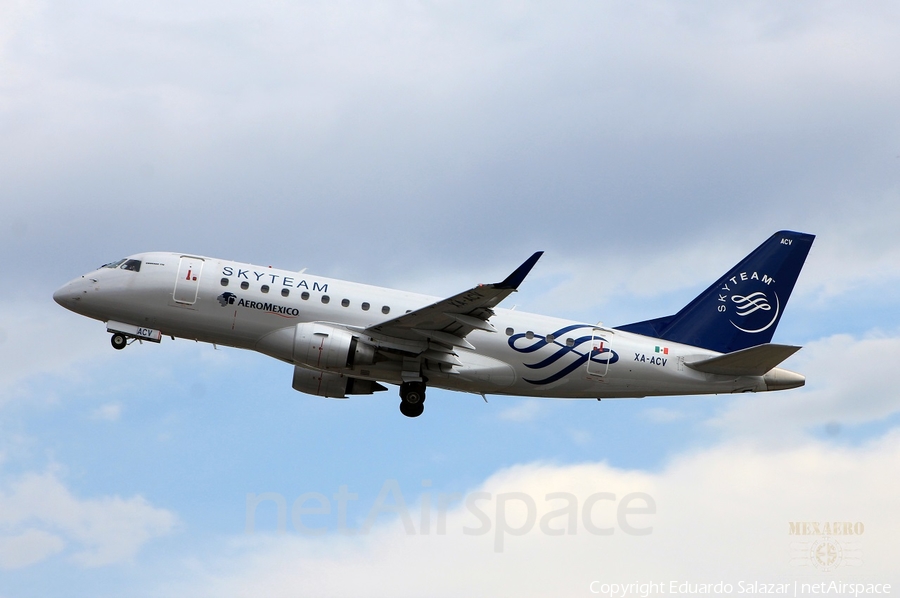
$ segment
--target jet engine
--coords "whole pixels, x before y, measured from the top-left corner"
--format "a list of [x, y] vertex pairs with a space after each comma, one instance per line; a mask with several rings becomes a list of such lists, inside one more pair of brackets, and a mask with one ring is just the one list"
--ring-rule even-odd
[[362, 342], [348, 330], [327, 324], [316, 322], [308, 322], [278, 330], [261, 339], [258, 343], [256, 349], [266, 354], [296, 364], [324, 370], [336, 370], [351, 369], [358, 366], [372, 365], [375, 360], [375, 347]]
[[314, 322], [296, 325], [294, 340], [294, 363], [302, 363], [320, 369], [341, 369], [374, 364], [375, 350], [371, 345], [360, 343], [358, 338], [346, 330], [328, 325]]
[[387, 390], [387, 388], [374, 381], [360, 379], [346, 376], [338, 373], [314, 370], [295, 365], [292, 386], [295, 390], [309, 394], [333, 398], [344, 398], [348, 395], [372, 394], [379, 391]]

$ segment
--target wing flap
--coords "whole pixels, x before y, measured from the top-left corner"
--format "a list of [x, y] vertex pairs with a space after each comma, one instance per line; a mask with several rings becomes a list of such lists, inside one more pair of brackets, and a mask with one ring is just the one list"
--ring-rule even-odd
[[464, 338], [458, 336], [452, 333], [436, 330], [432, 330], [413, 328], [412, 332], [429, 339], [435, 341], [453, 346], [457, 346], [472, 350], [476, 348]]
[[686, 362], [685, 365], [701, 372], [714, 374], [740, 376], [762, 376], [777, 366], [800, 349], [802, 347], [797, 346], [770, 344], [763, 344], [749, 348], [694, 362]]
[[453, 353], [442, 352], [437, 350], [429, 349], [422, 354], [422, 357], [430, 361], [451, 366], [462, 366], [463, 362]]
[[483, 320], [479, 318], [463, 314], [455, 313], [445, 313], [444, 315], [454, 319], [462, 324], [470, 327], [488, 332], [497, 332], [495, 327], [486, 320]]

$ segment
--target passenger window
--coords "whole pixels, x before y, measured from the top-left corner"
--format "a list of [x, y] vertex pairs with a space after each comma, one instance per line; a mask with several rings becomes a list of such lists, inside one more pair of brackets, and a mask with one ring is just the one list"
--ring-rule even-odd
[[350, 303], [348, 299], [343, 299], [341, 303], [342, 306], [346, 308], [347, 307], [349, 307]]
[[567, 338], [566, 341], [566, 345], [569, 347], [573, 347], [575, 343], [573, 338]]
[[229, 279], [227, 278], [222, 278], [220, 282], [222, 284], [220, 285], [224, 287], [228, 286], [229, 282]]
[[308, 300], [310, 296], [309, 292], [304, 291], [304, 292], [301, 293], [301, 299], [304, 300]]
[[261, 290], [262, 293], [268, 293], [269, 291], [269, 286], [267, 285], [262, 285], [260, 290]]
[[525, 333], [525, 338], [530, 340], [534, 338], [534, 334], [532, 330], [531, 332], [530, 330]]
[[242, 288], [240, 289], [247, 290], [249, 287], [249, 283], [246, 281], [242, 281], [240, 287]]
[[363, 302], [361, 305], [361, 309], [364, 311], [368, 311], [370, 308], [370, 304], [367, 302]]
[[548, 343], [554, 343], [555, 339], [555, 337], [553, 334], [549, 334], [545, 336], [545, 341]]
[[384, 314], [388, 314], [390, 311], [390, 307], [388, 306], [383, 306], [382, 309], [382, 313]]
[[323, 295], [321, 299], [321, 302], [324, 304], [328, 304], [330, 301], [330, 297], [327, 295]]
[[282, 288], [281, 293], [282, 296], [284, 297], [288, 297], [290, 293], [290, 289], [286, 288]]
[[507, 335], [507, 336], [511, 336], [514, 334], [514, 330], [512, 327], [508, 327], [505, 331]]

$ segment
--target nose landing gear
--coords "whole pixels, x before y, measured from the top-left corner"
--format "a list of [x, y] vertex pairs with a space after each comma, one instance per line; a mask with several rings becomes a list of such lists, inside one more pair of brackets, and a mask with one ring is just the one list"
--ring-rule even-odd
[[127, 344], [128, 344], [126, 336], [120, 333], [114, 333], [111, 337], [111, 343], [114, 349], [119, 350], [124, 349]]
[[407, 382], [400, 385], [400, 398], [401, 396], [400, 411], [404, 416], [412, 418], [420, 416], [424, 410], [425, 391], [426, 387], [424, 382]]

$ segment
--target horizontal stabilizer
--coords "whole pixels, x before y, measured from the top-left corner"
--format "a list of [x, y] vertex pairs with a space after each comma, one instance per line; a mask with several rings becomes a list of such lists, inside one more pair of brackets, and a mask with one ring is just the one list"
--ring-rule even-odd
[[685, 364], [695, 370], [707, 373], [738, 376], [762, 376], [777, 366], [800, 349], [802, 347], [797, 346], [770, 344], [763, 344], [723, 355], [691, 363], [686, 362]]

